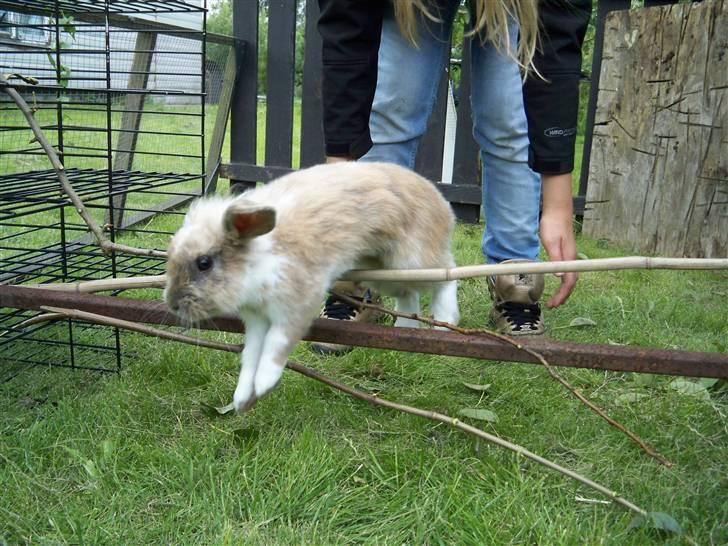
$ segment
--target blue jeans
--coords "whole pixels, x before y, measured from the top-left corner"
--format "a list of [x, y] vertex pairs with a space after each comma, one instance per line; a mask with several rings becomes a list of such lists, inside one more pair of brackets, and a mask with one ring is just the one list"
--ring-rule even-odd
[[[483, 169], [482, 191], [486, 225], [481, 246], [487, 261], [492, 263], [510, 259], [537, 259], [539, 248], [538, 226], [541, 184], [539, 176], [529, 168], [527, 123], [523, 103], [521, 74], [515, 61], [499, 53], [491, 41], [482, 42], [478, 36], [471, 43], [473, 135], [479, 146]], [[416, 153], [435, 101], [439, 81], [449, 59], [449, 46], [453, 19], [460, 0], [440, 0], [439, 22], [425, 21], [420, 26], [416, 48], [400, 35], [392, 10], [385, 15], [378, 64], [378, 80], [370, 120], [370, 129], [374, 146], [361, 160], [390, 162], [414, 169]], [[515, 24], [511, 28], [512, 48], [516, 48], [517, 28]]]

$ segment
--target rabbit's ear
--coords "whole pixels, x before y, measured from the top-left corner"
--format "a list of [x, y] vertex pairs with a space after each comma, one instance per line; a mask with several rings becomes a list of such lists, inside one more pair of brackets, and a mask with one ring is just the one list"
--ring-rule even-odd
[[242, 203], [233, 203], [226, 210], [224, 216], [224, 224], [227, 234], [234, 239], [253, 238], [269, 232], [275, 227], [276, 213], [274, 208], [261, 206], [254, 206]]

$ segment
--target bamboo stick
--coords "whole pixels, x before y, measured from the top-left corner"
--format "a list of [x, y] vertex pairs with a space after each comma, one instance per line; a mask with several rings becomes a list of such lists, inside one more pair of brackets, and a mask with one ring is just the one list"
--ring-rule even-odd
[[92, 293], [116, 290], [141, 289], [144, 288], [164, 288], [166, 281], [166, 275], [157, 275], [153, 276], [144, 276], [121, 278], [115, 278], [76, 282], [77, 283], [58, 283], [36, 284], [23, 284], [22, 287], [78, 293]]
[[354, 270], [344, 275], [343, 280], [356, 281], [421, 281], [438, 282], [505, 274], [524, 274], [607, 271], [633, 269], [664, 269], [683, 270], [728, 269], [728, 259], [703, 259], [632, 256], [626, 257], [565, 261], [539, 262], [525, 262], [473, 265], [444, 269], [392, 270]]
[[[439, 282], [504, 274], [527, 274], [573, 272], [588, 272], [637, 269], [694, 270], [728, 270], [728, 259], [709, 259], [669, 258], [633, 256], [627, 257], [566, 261], [542, 262], [525, 262], [471, 265], [445, 269], [379, 270], [353, 270], [343, 276], [341, 280], [358, 281], [380, 281]], [[158, 275], [69, 283], [23, 285], [27, 287], [84, 293], [137, 288], [163, 288], [165, 284], [165, 275]]]

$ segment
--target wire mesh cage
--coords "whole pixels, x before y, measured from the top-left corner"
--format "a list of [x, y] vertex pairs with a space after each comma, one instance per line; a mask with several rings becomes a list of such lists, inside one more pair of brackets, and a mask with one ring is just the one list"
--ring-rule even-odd
[[[170, 216], [183, 214], [175, 209], [205, 192], [206, 34], [206, 4], [204, 0], [0, 0], [0, 73], [36, 79], [36, 84], [14, 79], [12, 85], [30, 106], [46, 137], [58, 152], [69, 179], [89, 211], [113, 240], [151, 248], [163, 248], [176, 223]], [[58, 178], [19, 109], [8, 95], [0, 91], [0, 283], [13, 284], [64, 282], [162, 273], [164, 264], [160, 258], [104, 254], [62, 191]], [[116, 371], [122, 366], [119, 331], [71, 322], [22, 325], [36, 313], [5, 308], [0, 309], [0, 374], [7, 376], [22, 366], [39, 364]]]

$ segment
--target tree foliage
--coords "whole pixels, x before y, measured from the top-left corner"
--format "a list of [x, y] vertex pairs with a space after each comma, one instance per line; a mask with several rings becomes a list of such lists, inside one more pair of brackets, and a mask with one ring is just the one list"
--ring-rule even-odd
[[[258, 0], [258, 69], [259, 73], [258, 84], [258, 93], [264, 93], [267, 70], [266, 64], [268, 41], [268, 0]], [[233, 11], [232, 0], [220, 0], [213, 5], [207, 19], [207, 32], [221, 35], [233, 36]], [[208, 42], [207, 53], [208, 62], [214, 63], [222, 70], [229, 50], [228, 46]]]

